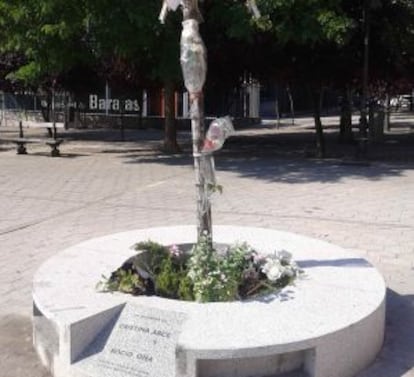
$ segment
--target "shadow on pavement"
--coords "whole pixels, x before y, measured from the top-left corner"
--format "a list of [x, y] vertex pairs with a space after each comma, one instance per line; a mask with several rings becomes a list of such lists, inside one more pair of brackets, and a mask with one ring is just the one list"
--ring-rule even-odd
[[[410, 168], [414, 168], [414, 165], [372, 164], [351, 163], [347, 161], [333, 160], [263, 158], [255, 157], [251, 154], [247, 154], [248, 157], [240, 158], [224, 157], [221, 155], [215, 156], [215, 163], [217, 172], [223, 171], [236, 173], [241, 177], [258, 179], [270, 182], [298, 183], [315, 182], [339, 182], [344, 178], [363, 178], [369, 180], [380, 180], [384, 177], [403, 175], [403, 170]], [[165, 164], [171, 166], [192, 166], [193, 162], [191, 156], [187, 155], [178, 156], [162, 155], [148, 155], [146, 156], [134, 154], [135, 155], [125, 155], [119, 156], [128, 164]]]
[[414, 295], [400, 295], [392, 290], [388, 289], [387, 294], [386, 325], [386, 329], [384, 346], [373, 365], [356, 377], [397, 377], [408, 376], [406, 373], [414, 369], [414, 336], [413, 332], [414, 326]]
[[372, 180], [379, 180], [383, 177], [402, 175], [402, 170], [408, 168], [400, 166], [372, 164], [362, 164], [350, 163], [342, 161], [322, 160], [299, 160], [255, 159], [251, 158], [245, 161], [228, 159], [224, 161], [216, 160], [216, 166], [218, 170], [231, 171], [236, 172], [242, 177], [259, 179], [271, 182], [299, 183], [314, 182], [337, 182], [344, 178], [351, 177]]
[[34, 350], [32, 343], [32, 324], [30, 318], [18, 315], [9, 315], [5, 317], [0, 317], [0, 375], [3, 377], [52, 377], [41, 364]]
[[372, 265], [364, 259], [360, 258], [347, 258], [349, 259], [319, 260], [303, 260], [296, 262], [301, 268], [324, 267], [363, 267], [372, 268]]
[[125, 141], [155, 141], [162, 140], [163, 136], [163, 130], [147, 129], [144, 130], [140, 129], [125, 129], [122, 135], [121, 130], [112, 128], [98, 128], [96, 129], [69, 129], [61, 132], [59, 136], [71, 141], [88, 141], [113, 142], [117, 142], [121, 143]]
[[[237, 173], [242, 177], [259, 179], [272, 182], [300, 183], [307, 182], [336, 182], [346, 177], [365, 178], [369, 180], [379, 180], [383, 177], [392, 176], [400, 176], [403, 170], [414, 169], [414, 133], [405, 134], [399, 133], [386, 135], [383, 143], [368, 145], [368, 158], [362, 161], [355, 158], [356, 152], [356, 144], [342, 144], [338, 142], [338, 132], [326, 134], [327, 159], [315, 159], [315, 137], [313, 133], [300, 130], [279, 133], [274, 130], [261, 130], [259, 134], [247, 134], [233, 136], [228, 139], [222, 149], [214, 154], [217, 169]], [[160, 152], [152, 154], [132, 153], [118, 156], [126, 163], [162, 163], [173, 166], [186, 165], [192, 165], [191, 147], [188, 143], [184, 145], [184, 153], [180, 155], [167, 155]]]

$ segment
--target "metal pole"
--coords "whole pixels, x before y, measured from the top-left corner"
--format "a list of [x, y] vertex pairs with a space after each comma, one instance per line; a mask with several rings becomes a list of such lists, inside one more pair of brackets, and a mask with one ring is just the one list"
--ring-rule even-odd
[[204, 138], [204, 114], [203, 101], [202, 94], [194, 98], [190, 99], [191, 103], [191, 126], [192, 130], [193, 152], [196, 185], [197, 205], [197, 231], [199, 239], [204, 234], [212, 235], [211, 205], [208, 196], [204, 171], [205, 164], [203, 163], [206, 156], [201, 154], [201, 148]]
[[202, 18], [198, 8], [198, 0], [183, 0], [183, 30], [181, 38], [181, 55], [180, 59], [183, 72], [184, 80], [186, 87], [190, 94], [192, 138], [197, 200], [197, 225], [198, 239], [205, 234], [212, 236], [211, 206], [208, 195], [208, 191], [204, 169], [206, 157], [201, 154], [201, 150], [204, 139], [204, 114], [203, 89], [206, 71], [206, 52], [204, 44], [198, 32], [198, 25]]
[[[207, 66], [206, 49], [203, 41], [199, 33], [199, 24], [203, 19], [198, 7], [198, 0], [164, 0], [159, 19], [161, 23], [165, 22], [166, 15], [169, 9], [176, 10], [179, 5], [182, 5], [183, 19], [183, 26], [180, 43], [180, 61], [184, 79], [185, 86], [189, 93], [191, 110], [191, 119], [193, 150], [197, 196], [197, 222], [198, 240], [206, 234], [210, 236], [210, 243], [212, 238], [211, 206], [209, 196], [211, 192], [211, 180], [214, 173], [214, 161], [211, 153], [202, 153], [203, 145], [205, 140], [204, 129], [204, 115], [203, 88], [206, 76]], [[259, 13], [256, 6], [254, 0], [247, 1], [257, 17]]]

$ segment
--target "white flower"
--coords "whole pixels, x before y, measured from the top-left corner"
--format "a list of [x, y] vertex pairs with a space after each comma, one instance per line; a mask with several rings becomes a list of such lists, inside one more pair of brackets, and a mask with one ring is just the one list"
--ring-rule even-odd
[[283, 270], [282, 270], [281, 266], [274, 265], [267, 271], [266, 275], [269, 280], [273, 282], [276, 282], [282, 275]]
[[277, 259], [267, 258], [265, 263], [262, 267], [262, 271], [272, 283], [278, 280], [283, 274], [284, 269], [279, 260]]

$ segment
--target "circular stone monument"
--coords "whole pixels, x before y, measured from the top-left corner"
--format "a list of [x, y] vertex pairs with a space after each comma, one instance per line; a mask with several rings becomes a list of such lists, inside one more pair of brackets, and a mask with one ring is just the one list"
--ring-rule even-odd
[[57, 377], [254, 377], [275, 376], [291, 371], [295, 376], [322, 377], [352, 377], [371, 363], [382, 346], [384, 331], [386, 290], [382, 276], [365, 260], [329, 243], [290, 233], [252, 227], [216, 226], [213, 230], [213, 240], [218, 243], [247, 242], [261, 253], [268, 254], [281, 249], [289, 251], [305, 273], [293, 286], [287, 286], [278, 293], [242, 302], [210, 303], [199, 303], [144, 296], [135, 297], [120, 293], [104, 293], [96, 291], [96, 284], [136, 252], [130, 247], [140, 241], [152, 240], [166, 245], [195, 243], [196, 231], [194, 225], [144, 229], [115, 234], [87, 241], [60, 252], [41, 265], [34, 278], [33, 294], [34, 312], [34, 345], [43, 363]]

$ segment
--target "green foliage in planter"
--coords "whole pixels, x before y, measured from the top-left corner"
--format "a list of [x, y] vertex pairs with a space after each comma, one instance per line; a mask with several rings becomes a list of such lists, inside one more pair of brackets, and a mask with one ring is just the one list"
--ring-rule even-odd
[[139, 277], [134, 272], [129, 270], [125, 271], [123, 270], [119, 270], [119, 285], [118, 290], [122, 292], [135, 294], [139, 294], [144, 292], [145, 291], [145, 287], [143, 283]]
[[260, 255], [245, 243], [232, 245], [222, 252], [215, 250], [209, 237], [205, 236], [193, 247], [190, 253], [186, 253], [175, 245], [168, 247], [149, 241], [139, 243], [133, 246], [139, 253], [129, 259], [107, 279], [101, 285], [105, 290], [112, 291], [116, 290], [137, 295], [155, 295], [175, 299], [203, 302], [230, 301], [243, 299], [272, 292], [292, 283], [301, 272], [297, 265], [291, 259], [291, 254], [283, 250], [269, 255]]
[[197, 301], [202, 302], [225, 301], [231, 301], [244, 298], [240, 296], [240, 285], [244, 278], [244, 271], [253, 263], [252, 256], [253, 250], [246, 243], [233, 245], [228, 248], [223, 254], [218, 253], [215, 249], [211, 247], [211, 241], [208, 236], [201, 238], [200, 242], [194, 246], [188, 265], [188, 274], [194, 284], [194, 294]]
[[154, 285], [154, 289], [156, 294], [163, 297], [192, 301], [194, 300], [193, 291], [193, 285], [191, 280], [187, 277], [186, 264], [188, 257], [173, 246], [169, 248], [152, 241], [138, 243], [134, 246], [135, 250], [145, 251], [136, 257], [136, 266], [138, 270], [143, 270], [150, 275]]
[[187, 276], [186, 270], [182, 264], [175, 261], [171, 256], [162, 261], [159, 272], [155, 278], [155, 291], [159, 296], [190, 301], [194, 299], [192, 292], [193, 288], [192, 281]]
[[194, 285], [191, 279], [188, 277], [187, 272], [185, 272], [180, 280], [180, 283], [178, 289], [178, 297], [182, 300], [189, 301], [193, 301], [195, 300], [194, 293]]
[[98, 283], [98, 288], [107, 291], [118, 291], [135, 295], [140, 295], [145, 293], [146, 289], [145, 283], [135, 271], [128, 269], [124, 269], [121, 267], [111, 274], [111, 276], [108, 280], [105, 276], [103, 276], [104, 282]]
[[155, 277], [155, 289], [157, 294], [163, 297], [173, 298], [177, 298], [175, 293], [178, 291], [179, 281], [179, 277], [174, 268], [171, 258], [167, 258], [162, 261], [159, 273]]
[[169, 255], [169, 251], [167, 247], [155, 242], [148, 240], [149, 241], [140, 242], [134, 245], [134, 250], [142, 252], [136, 257], [140, 256], [139, 261], [140, 267], [150, 274], [154, 278], [160, 271], [162, 263]]

